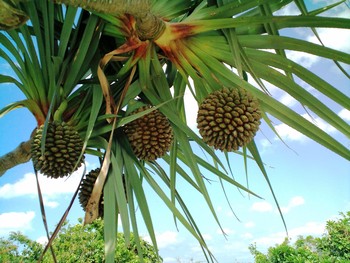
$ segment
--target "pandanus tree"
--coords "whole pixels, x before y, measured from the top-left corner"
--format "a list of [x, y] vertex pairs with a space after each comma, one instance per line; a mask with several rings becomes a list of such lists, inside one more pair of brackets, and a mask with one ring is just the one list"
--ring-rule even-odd
[[[22, 144], [13, 152], [1, 158], [2, 173], [17, 164], [32, 159], [35, 171], [54, 178], [67, 176], [83, 164], [85, 155], [94, 155], [100, 159], [101, 166], [83, 177], [81, 186], [74, 195], [73, 201], [80, 189], [79, 198], [86, 213], [85, 224], [99, 217], [105, 218], [106, 262], [113, 262], [117, 226], [119, 217], [127, 241], [132, 230], [141, 252], [136, 212], [138, 206], [153, 244], [157, 248], [154, 226], [143, 185], [148, 184], [174, 215], [175, 222], [180, 222], [199, 242], [208, 261], [214, 261], [215, 257], [209, 250], [192, 214], [178, 190], [177, 182], [180, 177], [202, 196], [218, 225], [220, 221], [215, 211], [203, 171], [211, 172], [219, 179], [251, 195], [259, 196], [230, 177], [229, 154], [241, 154], [244, 160], [253, 159], [258, 165], [270, 188], [279, 210], [278, 200], [275, 196], [254, 138], [262, 121], [276, 132], [270, 118], [279, 120], [349, 161], [350, 150], [341, 143], [291, 108], [278, 101], [269, 90], [268, 85], [272, 85], [293, 97], [307, 110], [327, 122], [346, 137], [350, 137], [350, 126], [312, 92], [302, 87], [296, 79], [302, 80], [330, 100], [349, 110], [350, 98], [339, 89], [301, 65], [288, 58], [287, 51], [298, 51], [333, 60], [341, 73], [350, 78], [345, 68], [350, 62], [350, 54], [324, 46], [317, 32], [317, 28], [331, 28], [350, 29], [350, 19], [322, 16], [323, 12], [340, 5], [346, 6], [343, 1], [314, 10], [308, 10], [303, 0], [216, 1], [160, 0], [115, 0], [107, 1], [65, 0], [57, 1], [33, 0], [18, 2], [1, 0], [0, 56], [14, 69], [15, 77], [0, 75], [1, 83], [14, 83], [27, 98], [0, 109], [1, 116], [19, 107], [26, 107], [34, 116], [37, 122], [28, 142]], [[197, 120], [199, 133], [191, 129], [186, 121], [185, 96], [189, 91], [199, 105]], [[281, 30], [298, 27], [310, 28], [320, 42], [315, 43], [279, 34]], [[275, 13], [293, 2], [300, 14], [284, 16]], [[59, 228], [59, 223], [47, 246], [49, 248]], [[194, 150], [193, 145], [201, 149], [201, 154]], [[225, 159], [219, 158], [220, 151], [224, 153]]]

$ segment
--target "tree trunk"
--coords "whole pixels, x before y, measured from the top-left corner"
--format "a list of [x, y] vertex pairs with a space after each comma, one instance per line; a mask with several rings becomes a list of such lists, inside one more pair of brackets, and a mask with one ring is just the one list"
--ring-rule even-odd
[[31, 158], [31, 150], [30, 152], [31, 146], [31, 140], [27, 140], [29, 141], [23, 142], [17, 147], [17, 148], [12, 151], [1, 157], [0, 158], [0, 176], [2, 176], [7, 170], [12, 168], [17, 165], [28, 162]]
[[141, 40], [151, 40], [156, 39], [164, 31], [165, 27], [164, 21], [159, 18], [151, 13], [150, 2], [149, 0], [53, 0], [57, 3], [61, 3], [72, 6], [76, 7], [80, 7], [84, 9], [101, 13], [114, 15], [121, 14], [130, 14], [135, 18], [136, 22], [136, 30], [138, 35]]
[[146, 14], [150, 12], [150, 0], [54, 0], [55, 3], [62, 3], [71, 6], [79, 7], [100, 13], [116, 15], [117, 14], [123, 14], [127, 13], [132, 15], [136, 17], [142, 17]]

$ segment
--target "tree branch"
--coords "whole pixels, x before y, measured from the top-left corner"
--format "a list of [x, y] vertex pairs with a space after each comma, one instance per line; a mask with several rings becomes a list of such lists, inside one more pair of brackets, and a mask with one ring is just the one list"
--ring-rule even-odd
[[12, 1], [10, 1], [0, 0], [0, 30], [8, 30], [16, 28], [20, 26], [25, 23], [28, 19], [29, 18], [24, 12], [17, 8], [13, 7], [13, 5]]
[[122, 13], [127, 13], [137, 17], [141, 16], [141, 17], [150, 12], [150, 0], [108, 0], [110, 1], [102, 0], [93, 0], [95, 1], [87, 0], [54, 0], [55, 3], [63, 3], [72, 6], [79, 7], [97, 12], [108, 14], [112, 14], [114, 15], [119, 13], [124, 14]]
[[12, 151], [3, 156], [0, 157], [0, 177], [8, 170], [20, 164], [28, 162], [31, 158], [31, 140], [27, 140], [29, 141], [23, 142], [16, 148]]
[[59, 3], [81, 8], [96, 12], [115, 15], [118, 14], [128, 14], [133, 15], [136, 20], [136, 30], [141, 40], [151, 40], [156, 39], [163, 32], [165, 28], [165, 24], [163, 20], [152, 14], [151, 9], [151, 5], [150, 0], [93, 0], [53, 0], [55, 3]]

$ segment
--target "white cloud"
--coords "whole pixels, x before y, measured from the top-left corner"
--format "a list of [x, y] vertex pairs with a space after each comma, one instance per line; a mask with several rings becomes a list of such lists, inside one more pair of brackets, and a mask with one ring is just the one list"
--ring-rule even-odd
[[[264, 80], [262, 80], [262, 82], [264, 86], [272, 96], [276, 96], [276, 95], [280, 94], [281, 91], [280, 88], [279, 88], [272, 84]], [[251, 84], [260, 90], [263, 90], [260, 86], [254, 79], [250, 74], [249, 75], [248, 80], [249, 78], [249, 83]]]
[[12, 212], [4, 213], [0, 214], [0, 234], [7, 234], [12, 231], [24, 231], [30, 229], [31, 229], [31, 223], [35, 216], [35, 212], [33, 211], [29, 211], [25, 212]]
[[289, 202], [287, 206], [283, 207], [281, 207], [282, 212], [284, 213], [288, 213], [292, 208], [303, 205], [305, 202], [304, 198], [300, 196], [296, 196], [292, 198]]
[[294, 207], [299, 206], [304, 204], [305, 202], [304, 198], [301, 196], [297, 196], [293, 197], [290, 201], [289, 205], [290, 207]]
[[336, 132], [336, 129], [332, 126], [326, 122], [322, 119], [318, 117], [313, 118], [308, 114], [303, 114], [302, 117], [303, 117], [318, 127], [322, 130], [327, 133], [332, 133]]
[[305, 67], [305, 68], [309, 68], [319, 61], [320, 58], [317, 56], [307, 53], [298, 51], [290, 50], [286, 50], [286, 53], [287, 57], [298, 64], [299, 64]]
[[252, 221], [248, 221], [250, 222], [246, 222], [244, 225], [245, 228], [252, 228], [256, 226], [256, 224]]
[[258, 238], [253, 240], [253, 243], [256, 243], [257, 247], [265, 247], [265, 248], [279, 244], [283, 242], [285, 238], [286, 237], [285, 232], [278, 232], [280, 233], [275, 233], [268, 236]]
[[287, 93], [285, 93], [279, 100], [281, 103], [289, 107], [292, 107], [298, 103], [298, 101], [292, 97], [292, 96]]
[[253, 203], [253, 204], [251, 208], [251, 210], [259, 212], [269, 212], [273, 210], [273, 208], [271, 204], [265, 201], [261, 201], [263, 202], [257, 202]]
[[303, 236], [308, 235], [318, 236], [322, 235], [325, 231], [325, 224], [327, 223], [321, 222], [323, 223], [317, 222], [308, 222], [303, 226], [291, 229], [290, 231], [289, 229], [289, 235], [292, 239], [296, 240], [298, 236], [303, 235]]
[[163, 262], [166, 263], [177, 263], [180, 261], [176, 258], [170, 257], [165, 257], [164, 259], [163, 257]]
[[[279, 135], [283, 140], [296, 141], [303, 141], [307, 138], [303, 134], [292, 128], [286, 124], [284, 123], [282, 123], [275, 126], [275, 129]], [[277, 140], [277, 137], [276, 138]]]
[[261, 153], [264, 153], [273, 146], [272, 142], [269, 140], [265, 138], [262, 139], [261, 138], [259, 142], [261, 146], [262, 151], [261, 149]]
[[340, 117], [346, 121], [350, 121], [350, 111], [346, 109], [342, 109], [338, 114]]
[[[275, 126], [275, 128], [277, 132], [283, 140], [296, 141], [304, 142], [307, 138], [306, 136], [296, 130], [292, 128], [286, 124], [282, 123]], [[318, 127], [325, 132], [330, 134], [336, 132], [336, 129], [332, 126], [319, 117], [311, 118], [309, 114], [302, 114], [304, 115], [300, 115]], [[275, 139], [278, 140], [277, 136]]]
[[190, 248], [191, 251], [197, 253], [202, 251], [202, 247], [201, 249], [200, 245], [196, 244], [194, 246], [193, 244]]
[[[79, 184], [82, 175], [83, 169], [81, 168], [75, 172], [68, 178], [63, 178], [53, 179], [39, 174], [39, 180], [42, 193], [44, 197], [54, 197], [61, 194], [67, 194], [75, 192], [76, 189]], [[37, 196], [37, 190], [35, 174], [33, 173], [26, 173], [24, 177], [12, 184], [8, 183], [0, 187], [0, 198], [8, 199], [16, 197], [29, 195], [35, 197], [33, 196]], [[51, 203], [50, 206], [54, 206], [57, 204]]]
[[48, 240], [46, 236], [42, 236], [38, 238], [37, 238], [36, 242], [41, 243], [39, 244], [46, 245], [48, 241]]
[[305, 204], [305, 201], [303, 197], [301, 196], [296, 196], [291, 199], [293, 200], [290, 200], [289, 205], [290, 207], [294, 207], [299, 206]]
[[279, 16], [296, 15], [300, 15], [301, 13], [300, 11], [294, 3], [293, 2], [280, 9], [273, 14]]
[[13, 197], [25, 195], [29, 194], [33, 194], [33, 189], [36, 189], [35, 180], [34, 174], [32, 173], [26, 173], [23, 178], [13, 184], [8, 183], [0, 187], [0, 197], [8, 199]]
[[44, 203], [45, 207], [55, 208], [59, 206], [59, 203], [55, 201], [51, 201], [47, 198], [44, 197], [43, 200], [44, 198]]
[[189, 90], [187, 88], [184, 96], [184, 100], [186, 115], [187, 124], [192, 130], [197, 131], [197, 122], [196, 117], [197, 119], [198, 106], [197, 102]]
[[[318, 28], [317, 32], [320, 38], [325, 46], [337, 50], [345, 52], [350, 52], [350, 45], [347, 43], [350, 43], [350, 31], [346, 29], [328, 28]], [[291, 50], [286, 52], [287, 57], [299, 64], [303, 65], [304, 67], [309, 68], [319, 61], [319, 57], [306, 53]], [[297, 28], [294, 30], [296, 34], [300, 35], [301, 39], [305, 40], [309, 42], [321, 45], [318, 39], [312, 31], [307, 29]], [[322, 14], [328, 16], [350, 18], [350, 9], [345, 7], [344, 3], [343, 6], [338, 6], [337, 8], [331, 9], [329, 12]], [[294, 5], [288, 5], [287, 8], [283, 8], [280, 15], [297, 14], [298, 10]]]
[[[325, 230], [325, 223], [313, 222], [307, 222], [305, 225], [291, 229], [288, 230], [289, 236], [291, 240], [291, 242], [295, 242], [297, 240], [298, 236], [305, 236], [310, 235], [315, 236], [319, 236], [323, 234]], [[253, 240], [253, 243], [256, 243], [258, 247], [265, 247], [265, 248], [279, 244], [283, 242], [286, 237], [286, 232], [282, 231], [263, 237], [257, 238]]]
[[205, 241], [209, 241], [213, 239], [212, 235], [208, 234], [202, 234], [203, 237]]
[[[333, 49], [345, 52], [350, 52], [350, 45], [349, 47], [350, 39], [350, 34], [349, 30], [345, 29], [327, 28], [320, 28], [322, 29], [317, 29], [317, 31], [323, 43], [326, 47], [333, 48]], [[319, 42], [316, 36], [312, 35], [307, 38], [308, 41], [314, 43], [319, 44]]]
[[[158, 248], [160, 249], [173, 245], [180, 243], [180, 241], [178, 237], [178, 232], [172, 231], [167, 231], [160, 233], [156, 233], [156, 237]], [[152, 243], [150, 236], [146, 236], [145, 235], [144, 240], [150, 243]]]

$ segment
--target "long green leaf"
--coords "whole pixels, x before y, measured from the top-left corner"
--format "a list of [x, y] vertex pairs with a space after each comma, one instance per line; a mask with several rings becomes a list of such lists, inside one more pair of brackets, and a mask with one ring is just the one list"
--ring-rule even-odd
[[70, 6], [67, 8], [64, 20], [62, 29], [60, 33], [60, 41], [57, 56], [63, 59], [65, 54], [67, 51], [68, 46], [71, 33], [74, 27], [74, 22], [76, 18], [77, 10], [78, 9]]
[[99, 86], [95, 85], [91, 87], [93, 90], [93, 96], [91, 108], [89, 114], [89, 119], [85, 137], [84, 142], [84, 147], [82, 148], [85, 148], [94, 129], [95, 124], [102, 104], [103, 99], [103, 95], [101, 90]]
[[[259, 72], [259, 76], [287, 92], [299, 102], [306, 106], [320, 117], [330, 124], [345, 135], [350, 138], [350, 125], [323, 103], [314, 96], [290, 79], [278, 71], [268, 67], [264, 64], [255, 62], [254, 63], [255, 72]], [[344, 99], [347, 97], [343, 94]]]
[[[181, 197], [181, 195], [174, 188], [174, 196], [176, 200], [180, 205], [180, 206], [184, 213], [188, 221], [193, 228], [201, 239], [204, 240], [204, 239], [192, 215], [190, 211]], [[168, 187], [171, 188], [171, 180], [166, 173], [162, 167], [156, 162], [150, 165], [153, 169], [159, 176]], [[202, 249], [208, 261], [209, 259], [213, 260], [213, 256], [212, 256], [211, 252], [206, 250], [206, 248], [200, 243]], [[207, 253], [208, 252], [209, 256], [208, 258]], [[174, 205], [175, 207], [175, 203], [174, 201]], [[175, 213], [174, 216], [176, 218]]]
[[[177, 159], [178, 147], [177, 143], [177, 139], [175, 138], [170, 151], [170, 164], [169, 162], [170, 167], [169, 176], [170, 177], [169, 184], [171, 199], [172, 202], [175, 207], [176, 191], [176, 175]], [[176, 226], [177, 226], [176, 216], [174, 215], [173, 214], [174, 221]]]
[[180, 130], [176, 127], [173, 128], [174, 132], [174, 133], [178, 140], [180, 145], [183, 152], [186, 157], [188, 163], [188, 167], [190, 168], [200, 190], [213, 216], [221, 229], [222, 229], [220, 222], [217, 216], [209, 194], [205, 185], [204, 181], [194, 154], [186, 135]]
[[278, 36], [256, 35], [252, 35], [250, 36], [239, 36], [239, 40], [242, 46], [247, 47], [258, 49], [281, 49], [299, 51], [315, 55], [321, 57], [332, 59], [349, 64], [350, 64], [350, 54], [329, 48], [319, 45], [303, 40], [296, 39], [289, 37]]
[[169, 200], [167, 196], [161, 188], [148, 172], [147, 170], [142, 167], [139, 167], [139, 169], [142, 169], [144, 174], [147, 181], [157, 194], [168, 207], [170, 210], [178, 219], [182, 224], [192, 235], [192, 236], [196, 238], [199, 243], [208, 251], [210, 251], [209, 250], [203, 238], [198, 235], [193, 227], [173, 204], [171, 200]]
[[284, 70], [289, 71], [297, 76], [304, 81], [309, 84], [323, 94], [345, 108], [350, 109], [350, 101], [348, 97], [343, 93], [324, 80], [320, 77], [297, 63], [285, 58], [281, 57], [270, 52], [266, 52], [258, 50], [247, 49], [247, 53], [252, 59], [254, 58], [255, 60], [270, 66]]
[[[206, 152], [210, 154], [213, 159], [214, 159], [223, 167], [222, 163], [218, 157], [214, 153], [212, 149], [202, 141], [196, 133], [188, 127], [180, 117], [174, 111], [175, 105], [169, 105], [165, 104], [161, 109], [161, 110], [175, 126], [180, 128], [184, 132], [186, 133], [188, 137], [192, 139], [202, 147]], [[150, 60], [148, 56], [144, 59], [139, 59], [140, 83], [141, 89], [147, 97], [152, 103], [153, 105], [157, 105], [163, 102], [159, 97], [155, 91], [151, 89], [153, 85], [150, 80], [148, 72], [150, 71]]]
[[118, 142], [116, 140], [114, 143], [115, 152], [111, 154], [111, 172], [109, 175], [112, 179], [114, 183], [114, 198], [116, 199], [116, 203], [118, 208], [117, 211], [120, 216], [123, 229], [125, 235], [125, 239], [128, 243], [130, 240], [130, 224], [128, 211], [127, 204], [127, 200], [125, 194], [125, 189], [123, 181], [123, 171], [124, 165], [127, 165], [126, 160], [123, 156], [122, 150]]
[[[26, 97], [29, 98], [37, 98], [38, 96], [35, 88], [31, 89], [27, 88], [33, 86], [34, 88], [34, 85], [31, 78], [27, 76], [26, 72], [22, 69], [25, 69], [25, 64], [22, 59], [20, 54], [12, 43], [1, 33], [0, 34], [0, 40], [1, 44], [5, 46], [6, 49], [10, 52], [13, 57], [12, 57], [4, 51], [6, 50], [0, 49], [0, 57], [4, 58], [11, 67], [14, 72], [19, 80], [22, 84], [23, 85], [18, 86]], [[18, 64], [15, 63], [17, 62]]]
[[[200, 165], [209, 171], [216, 175], [223, 180], [229, 183], [246, 192], [259, 198], [262, 198], [247, 188], [240, 184], [236, 181], [221, 171], [216, 167], [213, 166], [206, 161], [202, 158], [197, 155], [195, 157], [199, 165]], [[179, 155], [178, 158], [185, 162], [186, 158], [186, 155], [182, 154], [184, 155]]]
[[[157, 241], [156, 240], [154, 228], [146, 196], [142, 186], [142, 182], [140, 178], [141, 175], [137, 172], [136, 168], [137, 167], [140, 173], [145, 176], [146, 169], [137, 161], [135, 157], [130, 157], [127, 151], [123, 151], [123, 153], [125, 164], [126, 175], [128, 179], [131, 184], [133, 191], [135, 197], [143, 218], [145, 224], [151, 239], [156, 251], [158, 251]], [[131, 150], [129, 148], [129, 153]], [[136, 167], [135, 166], [136, 163]]]
[[14, 78], [10, 76], [6, 75], [0, 74], [0, 83], [12, 83], [19, 87], [23, 86], [22, 85], [21, 83]]
[[216, 76], [223, 81], [231, 81], [232, 85], [237, 85], [245, 88], [254, 94], [262, 103], [262, 109], [266, 111], [282, 121], [305, 135], [338, 154], [346, 159], [350, 160], [350, 150], [313, 124], [286, 106], [257, 89], [247, 82], [241, 79], [221, 63], [215, 59], [208, 56], [206, 61], [207, 65], [211, 67]]
[[85, 74], [89, 61], [94, 54], [94, 50], [89, 50], [91, 46], [96, 46], [95, 42], [99, 42], [99, 30], [95, 30], [98, 25], [99, 19], [97, 16], [91, 15], [89, 19], [85, 28], [84, 33], [80, 41], [80, 44], [74, 56], [71, 67], [69, 70], [69, 73], [65, 83], [65, 91], [68, 95], [73, 89], [82, 76]]
[[191, 21], [187, 24], [194, 27], [193, 32], [197, 34], [214, 30], [229, 28], [235, 28], [260, 25], [267, 23], [274, 23], [277, 29], [289, 28], [302, 27], [306, 27], [335, 28], [339, 28], [350, 29], [349, 20], [345, 18], [329, 17], [325, 17], [311, 16], [313, 17], [305, 16], [265, 16], [263, 17], [242, 17], [221, 19], [209, 20]]
[[48, 82], [49, 77], [48, 70], [49, 65], [47, 65], [46, 52], [46, 48], [44, 42], [44, 38], [43, 33], [41, 29], [41, 22], [38, 18], [42, 16], [38, 14], [38, 9], [35, 3], [35, 1], [28, 1], [26, 5], [26, 10], [31, 19], [32, 27], [34, 34], [36, 38], [36, 42], [38, 51], [38, 57], [40, 60], [40, 64], [42, 68], [42, 73], [44, 80], [44, 84], [48, 86], [49, 80]]
[[106, 263], [114, 263], [114, 259], [116, 244], [118, 221], [117, 223], [118, 218], [116, 214], [117, 212], [117, 207], [115, 195], [115, 191], [114, 182], [112, 176], [108, 176], [104, 186], [103, 196], [104, 208], [104, 229], [105, 251], [105, 257]]
[[268, 185], [273, 196], [275, 202], [278, 209], [285, 228], [285, 230], [288, 236], [288, 231], [286, 223], [278, 201], [273, 189], [271, 183], [269, 179], [263, 163], [259, 153], [259, 151], [256, 145], [254, 140], [247, 145], [247, 146], [249, 150], [253, 156], [263, 175]]

